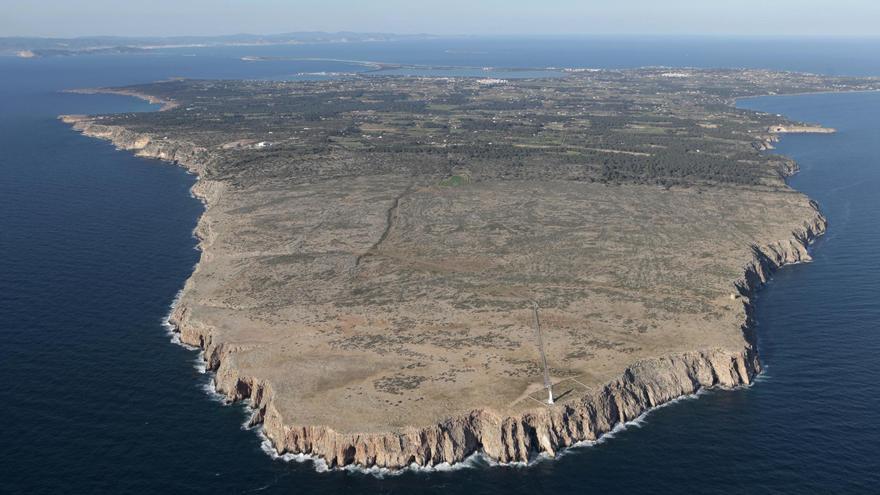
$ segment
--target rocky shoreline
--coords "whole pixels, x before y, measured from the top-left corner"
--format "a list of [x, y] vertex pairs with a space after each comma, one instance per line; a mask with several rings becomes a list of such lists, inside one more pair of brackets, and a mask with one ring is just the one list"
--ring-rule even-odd
[[[598, 389], [565, 404], [549, 407], [538, 407], [518, 416], [504, 416], [488, 410], [474, 410], [436, 424], [388, 432], [341, 433], [322, 425], [296, 424], [284, 418], [275, 405], [273, 387], [258, 377], [241, 375], [230, 356], [236, 351], [235, 345], [215, 341], [212, 329], [191, 320], [185, 303], [174, 307], [170, 320], [179, 333], [181, 342], [203, 350], [207, 369], [215, 374], [215, 390], [234, 401], [247, 401], [254, 409], [251, 425], [262, 424], [264, 433], [278, 453], [308, 454], [323, 459], [331, 467], [355, 465], [400, 469], [414, 464], [422, 466], [459, 462], [478, 452], [499, 463], [525, 462], [535, 454], [551, 455], [584, 441], [595, 441], [618, 425], [634, 419], [651, 409], [708, 388], [728, 389], [751, 384], [761, 368], [754, 342], [751, 300], [756, 289], [777, 269], [787, 264], [809, 261], [808, 245], [825, 231], [826, 222], [813, 202], [814, 215], [804, 220], [803, 227], [793, 232], [790, 238], [753, 248], [754, 258], [744, 266], [742, 277], [732, 283], [738, 292], [730, 296], [745, 305], [747, 318], [742, 327], [748, 344], [738, 352], [721, 349], [708, 349], [639, 361], [628, 368], [621, 376]], [[62, 116], [62, 120], [87, 136], [108, 140], [120, 149], [133, 151], [139, 156], [161, 159], [178, 164], [198, 176], [214, 158], [209, 151], [191, 144], [134, 133], [123, 128], [103, 125], [90, 118], [79, 116]], [[200, 178], [191, 192], [207, 205], [195, 231], [203, 254], [200, 264], [211, 256], [212, 235], [208, 220], [211, 207], [223, 193], [223, 183]], [[191, 289], [191, 277], [183, 289], [184, 293]]]
[[[499, 463], [527, 462], [535, 454], [554, 455], [566, 448], [588, 441], [595, 441], [615, 428], [671, 401], [711, 388], [730, 389], [750, 385], [761, 368], [755, 346], [751, 317], [742, 325], [750, 345], [737, 354], [719, 349], [699, 351], [638, 362], [626, 370], [622, 376], [595, 392], [563, 406], [540, 408], [517, 417], [505, 417], [488, 410], [474, 410], [468, 415], [451, 418], [441, 423], [421, 428], [409, 428], [399, 432], [343, 434], [325, 426], [288, 424], [274, 406], [271, 386], [254, 377], [241, 376], [226, 357], [234, 350], [222, 344], [213, 344], [210, 330], [188, 324], [185, 307], [177, 307], [172, 318], [181, 333], [181, 341], [204, 349], [208, 370], [214, 372], [216, 390], [233, 401], [246, 400], [254, 409], [251, 426], [262, 424], [264, 432], [278, 454], [307, 454], [322, 459], [331, 467], [354, 465], [400, 469], [411, 465], [428, 466], [461, 462], [474, 453], [480, 453]], [[790, 239], [755, 249], [755, 259], [746, 266], [742, 279], [735, 283], [749, 315], [753, 312], [750, 300], [754, 292], [777, 269], [787, 264], [809, 261], [808, 244], [825, 231], [826, 221], [818, 214]]]
[[147, 101], [148, 103], [161, 105], [160, 111], [165, 111], [170, 110], [179, 106], [178, 102], [168, 99], [164, 99], [136, 91], [125, 89], [103, 88], [80, 88], [76, 89], [65, 90], [66, 93], [79, 94], [109, 94], [133, 97]]
[[[766, 130], [767, 134], [759, 138], [754, 144], [755, 149], [759, 151], [774, 150], [774, 143], [779, 142], [779, 136], [783, 134], [832, 134], [837, 132], [836, 129], [815, 125], [775, 125], [770, 127]], [[789, 175], [797, 170], [795, 167]]]

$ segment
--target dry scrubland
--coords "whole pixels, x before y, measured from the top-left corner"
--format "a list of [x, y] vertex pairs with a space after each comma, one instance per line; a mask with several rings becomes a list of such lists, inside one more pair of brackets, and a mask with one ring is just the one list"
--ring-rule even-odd
[[[775, 126], [802, 130], [781, 118], [733, 109], [732, 98], [749, 94], [872, 88], [877, 82], [758, 71], [645, 70], [588, 72], [557, 79], [526, 80], [490, 85], [471, 80], [370, 77], [315, 83], [173, 81], [121, 89], [171, 102], [162, 113], [68, 118], [77, 128], [148, 156], [176, 161], [201, 175], [196, 191], [208, 204], [198, 228], [204, 253], [173, 315], [184, 341], [203, 348], [220, 390], [232, 398], [250, 400], [277, 450], [312, 453], [336, 465], [355, 463], [390, 467], [458, 461], [476, 450], [506, 462], [592, 439], [649, 408], [703, 387], [747, 385], [760, 368], [749, 326], [750, 298], [754, 287], [779, 265], [808, 259], [806, 244], [826, 226], [815, 205], [783, 183], [796, 166], [789, 159], [759, 154], [774, 138]], [[539, 304], [557, 405], [542, 405], [541, 366], [531, 322], [530, 300]]]

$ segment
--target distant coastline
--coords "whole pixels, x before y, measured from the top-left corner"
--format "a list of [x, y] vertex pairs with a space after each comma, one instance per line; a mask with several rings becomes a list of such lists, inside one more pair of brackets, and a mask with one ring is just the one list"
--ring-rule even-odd
[[37, 37], [0, 37], [0, 55], [4, 54], [24, 58], [133, 53], [144, 52], [161, 49], [264, 46], [299, 45], [326, 43], [352, 43], [406, 41], [433, 39], [438, 37], [426, 34], [402, 35], [387, 33], [319, 32], [294, 32], [290, 33], [263, 35], [244, 34], [221, 36], [130, 37], [41, 38]]
[[[132, 90], [125, 89], [103, 88], [81, 88], [75, 89], [62, 90], [66, 93], [79, 94], [109, 94], [134, 97], [148, 102], [152, 104], [162, 105], [159, 111], [166, 111], [180, 106], [176, 101], [169, 99], [165, 99], [151, 95]], [[65, 116], [69, 118], [74, 116]]]

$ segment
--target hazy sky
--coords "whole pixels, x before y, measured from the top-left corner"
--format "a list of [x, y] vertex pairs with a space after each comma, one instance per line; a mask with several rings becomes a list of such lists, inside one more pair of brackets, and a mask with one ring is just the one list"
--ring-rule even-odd
[[401, 33], [470, 34], [688, 34], [880, 36], [880, 0], [508, 0], [137, 0], [0, 0], [0, 36], [169, 35], [189, 34], [272, 33], [296, 31], [375, 31]]

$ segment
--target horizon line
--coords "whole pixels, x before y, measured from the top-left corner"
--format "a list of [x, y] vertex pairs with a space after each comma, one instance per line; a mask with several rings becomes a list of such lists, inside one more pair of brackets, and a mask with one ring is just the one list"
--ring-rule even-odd
[[265, 37], [291, 36], [308, 34], [343, 35], [380, 35], [385, 36], [445, 38], [554, 38], [577, 37], [649, 37], [672, 38], [734, 38], [757, 39], [880, 39], [880, 34], [871, 33], [847, 34], [763, 33], [690, 33], [644, 32], [585, 33], [581, 32], [561, 33], [447, 33], [443, 34], [429, 33], [406, 33], [375, 31], [357, 31], [343, 30], [337, 31], [307, 30], [266, 33], [242, 32], [219, 34], [176, 34], [158, 35], [104, 34], [67, 36], [49, 35], [16, 35], [0, 36], [0, 40], [19, 39], [67, 40], [104, 38], [130, 40], [145, 39], [202, 38], [219, 38], [240, 36]]

